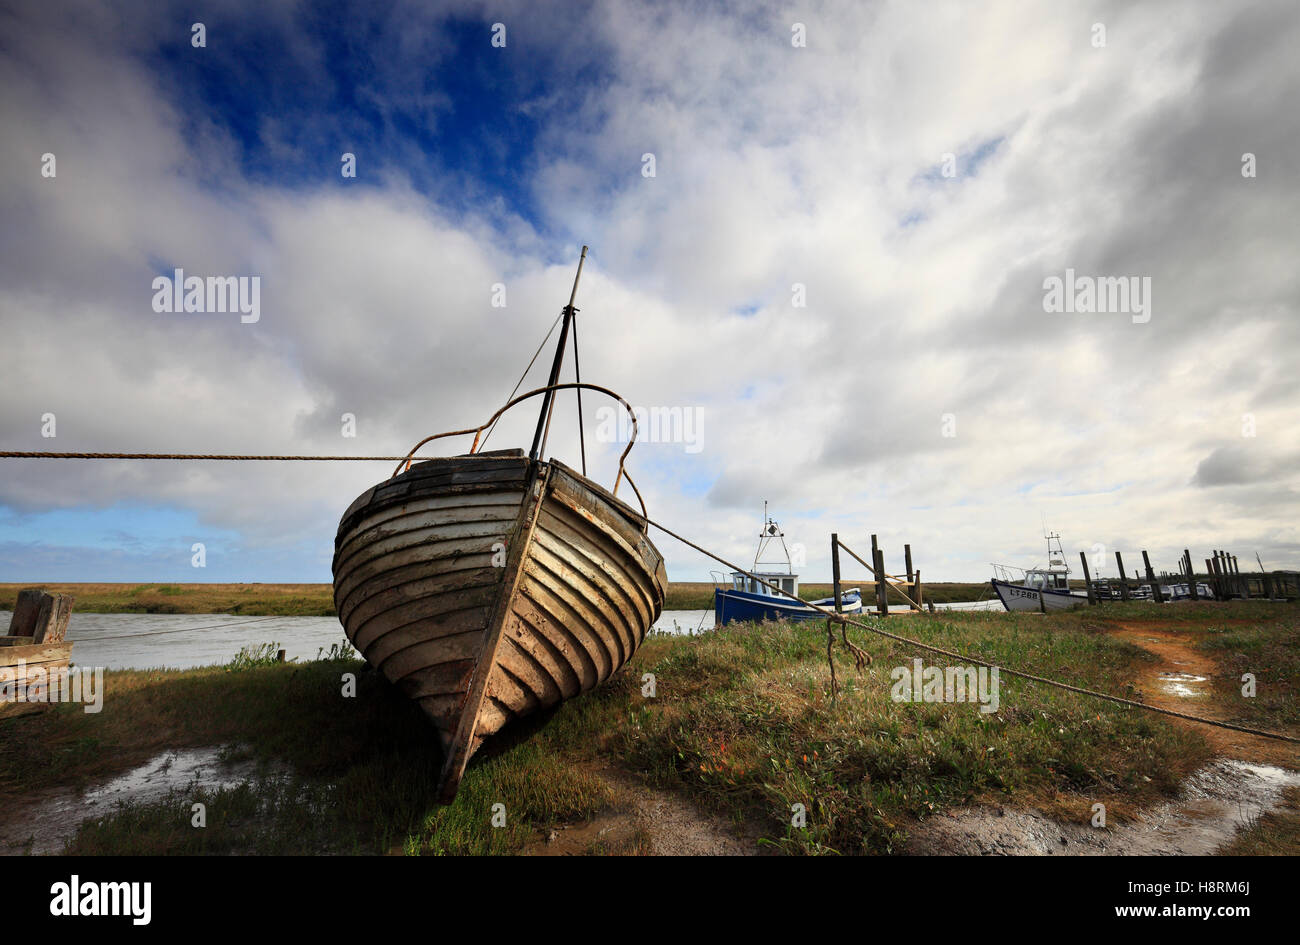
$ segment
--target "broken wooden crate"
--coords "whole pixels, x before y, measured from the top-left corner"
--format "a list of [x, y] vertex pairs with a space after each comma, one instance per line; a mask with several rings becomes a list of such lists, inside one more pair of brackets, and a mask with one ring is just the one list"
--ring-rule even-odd
[[51, 674], [69, 666], [72, 643], [65, 639], [74, 601], [73, 595], [52, 594], [30, 587], [19, 592], [7, 635], [0, 637], [0, 679], [24, 692], [29, 700], [42, 696]]

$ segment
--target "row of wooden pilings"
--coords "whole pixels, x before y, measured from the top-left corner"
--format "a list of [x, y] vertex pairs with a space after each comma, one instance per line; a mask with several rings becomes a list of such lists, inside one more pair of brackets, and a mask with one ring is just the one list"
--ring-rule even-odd
[[[1152, 600], [1161, 603], [1164, 599], [1161, 580], [1187, 583], [1190, 599], [1228, 600], [1234, 598], [1285, 599], [1295, 593], [1296, 572], [1271, 572], [1245, 573], [1240, 570], [1236, 556], [1221, 550], [1214, 550], [1209, 558], [1204, 559], [1205, 572], [1203, 577], [1196, 573], [1189, 549], [1184, 549], [1177, 573], [1163, 572], [1158, 579], [1154, 572], [1146, 550], [1141, 551], [1143, 565]], [[1096, 604], [1101, 600], [1115, 598], [1110, 581], [1092, 581], [1086, 552], [1080, 552], [1089, 604]], [[1119, 599], [1127, 601], [1133, 597], [1121, 552], [1115, 551], [1115, 560], [1120, 577], [1116, 579]], [[1135, 569], [1134, 578], [1140, 585], [1142, 578]], [[1210, 593], [1205, 595], [1199, 584], [1204, 584]]]
[[[922, 612], [925, 604], [923, 597], [924, 592], [919, 569], [914, 569], [910, 544], [904, 544], [905, 575], [889, 575], [885, 569], [883, 554], [875, 534], [871, 535], [871, 562], [869, 563], [839, 540], [837, 532], [831, 536], [831, 550], [835, 609], [837, 613], [842, 612], [842, 589], [839, 553], [841, 549], [869, 570], [874, 582], [874, 601], [877, 615], [884, 616], [889, 614], [888, 594], [891, 589], [909, 605], [909, 612]], [[929, 608], [932, 613], [935, 609], [931, 602]]]
[[[1283, 571], [1248, 573], [1240, 571], [1236, 555], [1217, 549], [1205, 560], [1205, 576], [1196, 575], [1189, 550], [1185, 549], [1176, 573], [1164, 572], [1157, 578], [1146, 550], [1140, 552], [1152, 601], [1163, 602], [1165, 598], [1160, 581], [1186, 583], [1192, 600], [1204, 599], [1225, 600], [1236, 598], [1291, 599], [1300, 589], [1300, 573]], [[923, 612], [926, 606], [920, 570], [914, 569], [910, 544], [904, 544], [905, 574], [892, 576], [885, 569], [883, 554], [875, 534], [871, 536], [870, 562], [839, 540], [837, 532], [830, 536], [835, 608], [838, 613], [842, 610], [841, 549], [868, 570], [874, 581], [872, 595], [876, 615], [884, 616], [889, 614], [889, 594], [891, 590], [907, 604], [910, 612]], [[1121, 552], [1115, 551], [1115, 558], [1120, 577], [1114, 581], [1093, 581], [1086, 553], [1080, 552], [1089, 605], [1116, 598], [1127, 601], [1135, 596], [1129, 582]], [[1139, 586], [1142, 582], [1142, 576], [1135, 570], [1132, 578]], [[1203, 582], [1210, 592], [1208, 596], [1198, 587]], [[929, 611], [934, 612], [934, 603], [928, 603]], [[1117, 595], [1111, 584], [1118, 584]]]

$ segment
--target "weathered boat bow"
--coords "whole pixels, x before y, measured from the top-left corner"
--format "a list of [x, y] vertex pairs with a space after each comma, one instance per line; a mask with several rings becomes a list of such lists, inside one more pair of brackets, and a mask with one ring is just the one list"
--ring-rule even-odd
[[[333, 566], [336, 608], [349, 639], [367, 661], [422, 707], [437, 729], [445, 756], [437, 793], [443, 802], [453, 799], [468, 761], [485, 740], [512, 721], [553, 706], [607, 680], [634, 655], [662, 610], [667, 581], [662, 557], [648, 538], [644, 501], [639, 512], [607, 490], [557, 460], [541, 461], [557, 390], [592, 390], [613, 396], [631, 413], [627, 401], [605, 388], [586, 383], [556, 384], [574, 309], [571, 296], [548, 385], [511, 400], [480, 427], [428, 436], [410, 452], [439, 437], [475, 434], [470, 454], [403, 463], [393, 477], [362, 494], [344, 513], [337, 536]], [[534, 396], [544, 396], [532, 449], [477, 452], [483, 434], [507, 409]], [[624, 478], [642, 500], [623, 465], [637, 432], [633, 413], [632, 436], [620, 459], [615, 491]]]

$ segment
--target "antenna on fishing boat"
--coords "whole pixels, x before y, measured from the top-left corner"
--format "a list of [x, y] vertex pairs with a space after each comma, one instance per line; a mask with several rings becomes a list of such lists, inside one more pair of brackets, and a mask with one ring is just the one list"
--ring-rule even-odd
[[757, 571], [763, 552], [773, 539], [779, 540], [784, 555], [787, 571], [792, 571], [792, 565], [788, 549], [784, 541], [784, 534], [778, 523], [771, 519], [768, 512], [768, 501], [764, 500], [764, 523], [759, 538], [759, 544], [755, 556], [753, 569]]
[[[579, 262], [568, 305], [563, 310], [563, 320], [561, 332], [547, 385], [548, 389], [557, 383], [570, 330], [577, 310], [574, 305], [577, 290], [588, 247], [583, 245]], [[544, 449], [549, 430], [554, 401], [554, 390], [548, 390], [544, 396], [537, 426], [529, 455], [531, 460], [537, 460]], [[585, 439], [582, 444], [583, 456], [583, 471], [585, 476]], [[581, 414], [581, 394], [579, 389], [578, 397], [579, 411]], [[580, 436], [582, 436], [580, 420]]]

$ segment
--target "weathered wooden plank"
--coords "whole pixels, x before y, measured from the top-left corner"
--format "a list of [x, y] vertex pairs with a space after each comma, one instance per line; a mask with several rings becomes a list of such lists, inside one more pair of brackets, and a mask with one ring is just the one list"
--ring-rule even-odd
[[357, 565], [357, 558], [363, 561], [415, 547], [439, 545], [440, 549], [428, 548], [428, 554], [454, 552], [457, 546], [463, 545], [466, 551], [478, 552], [490, 548], [492, 543], [505, 538], [498, 522], [474, 523], [441, 523], [435, 521], [422, 527], [386, 534], [380, 531], [361, 539], [335, 560], [335, 571], [345, 571]]
[[28, 588], [18, 591], [16, 603], [12, 614], [8, 632], [9, 636], [34, 636], [37, 619], [44, 598], [47, 594], [39, 589]]
[[439, 621], [445, 622], [456, 613], [494, 606], [500, 592], [496, 585], [454, 591], [429, 598], [412, 601], [370, 618], [362, 623], [350, 622], [351, 634], [355, 646], [363, 650], [385, 633], [401, 627], [423, 621], [430, 636], [440, 635]]
[[42, 603], [33, 635], [36, 643], [59, 643], [64, 640], [72, 612], [74, 599], [71, 595], [61, 594], [46, 595]]
[[592, 656], [598, 667], [596, 683], [608, 678], [630, 655], [636, 644], [629, 643], [608, 613], [608, 603], [604, 608], [586, 600], [564, 573], [549, 566], [543, 549], [534, 548], [526, 565], [526, 580], [522, 592], [541, 607], [553, 623], [564, 627]]
[[590, 629], [577, 622], [566, 622], [566, 607], [545, 584], [527, 571], [514, 604], [514, 611], [524, 623], [565, 657], [578, 675], [581, 692], [594, 687], [613, 670], [603, 670], [602, 663], [606, 661], [612, 662], [608, 651], [594, 643]]
[[532, 559], [554, 575], [558, 584], [563, 584], [571, 593], [566, 595], [583, 613], [589, 624], [603, 623], [620, 649], [617, 661], [621, 666], [639, 644], [646, 617], [640, 613], [632, 597], [626, 594], [619, 580], [601, 570], [578, 549], [539, 529], [532, 550]]
[[[413, 602], [436, 598], [450, 600], [465, 600], [464, 593], [492, 587], [501, 580], [501, 568], [481, 567], [470, 570], [457, 570], [429, 576], [426, 569], [424, 576], [410, 578], [397, 583], [390, 583], [385, 576], [373, 591], [369, 586], [363, 586], [346, 600], [345, 607], [339, 608], [340, 614], [360, 627], [373, 617]], [[495, 596], [494, 591], [484, 596], [470, 598], [488, 600]], [[406, 569], [403, 576], [413, 575], [416, 569]], [[459, 609], [462, 605], [456, 604], [449, 609]]]
[[[662, 595], [656, 596], [650, 582], [644, 576], [654, 574], [647, 569], [647, 563], [637, 550], [609, 532], [603, 532], [561, 499], [559, 503], [548, 503], [539, 526], [547, 539], [558, 539], [602, 571], [618, 596], [614, 600], [616, 605], [633, 609], [641, 621], [653, 622], [651, 614]], [[616, 539], [611, 549], [608, 538]]]
[[37, 643], [15, 646], [9, 646], [0, 651], [0, 667], [16, 665], [20, 660], [29, 665], [57, 661], [68, 662], [73, 644], [69, 642], [57, 642], [55, 643]]
[[[562, 698], [570, 698], [582, 692], [582, 663], [556, 645], [520, 614], [520, 603], [516, 604], [503, 635], [509, 644], [509, 648], [524, 654], [518, 659], [512, 659], [511, 665], [518, 665], [526, 656], [560, 693]], [[507, 651], [507, 647], [503, 645], [502, 650]]]
[[361, 653], [371, 664], [376, 666], [394, 652], [422, 642], [437, 641], [443, 649], [438, 661], [452, 661], [474, 655], [477, 651], [477, 637], [486, 627], [491, 611], [489, 605], [424, 620], [385, 631], [365, 646]]
[[448, 660], [444, 640], [425, 641], [396, 652], [379, 663], [378, 667], [392, 682], [399, 683], [408, 677], [418, 677], [421, 694], [451, 694], [467, 692], [474, 666], [477, 650], [481, 643], [481, 634], [465, 634], [466, 645], [460, 652], [464, 655], [459, 659]]
[[341, 619], [345, 617], [347, 609], [358, 605], [373, 594], [424, 576], [446, 574], [448, 582], [477, 583], [474, 579], [465, 578], [469, 573], [489, 568], [501, 570], [494, 565], [495, 552], [437, 548], [430, 546], [381, 556], [365, 563], [358, 563], [348, 570], [339, 572], [335, 590], [335, 600]]
[[[548, 706], [556, 704], [570, 695], [577, 694], [580, 688], [577, 680], [567, 666], [556, 659], [555, 653], [541, 649], [541, 659], [533, 654], [538, 648], [538, 643], [533, 634], [527, 633], [519, 620], [513, 614], [503, 634], [505, 642], [498, 652], [498, 666], [511, 675], [521, 686], [526, 687], [538, 704]], [[571, 692], [567, 685], [562, 687], [561, 680], [572, 684]]]

